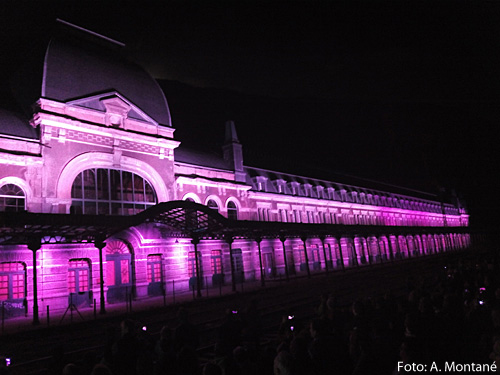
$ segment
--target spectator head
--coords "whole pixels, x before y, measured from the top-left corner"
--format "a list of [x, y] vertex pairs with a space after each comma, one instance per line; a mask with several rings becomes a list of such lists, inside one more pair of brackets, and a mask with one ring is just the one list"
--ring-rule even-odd
[[319, 336], [325, 335], [327, 332], [327, 327], [325, 321], [321, 319], [317, 318], [311, 321], [310, 328], [310, 333], [312, 338], [315, 338]]
[[189, 315], [188, 311], [184, 307], [180, 307], [178, 311], [177, 312], [177, 318], [182, 322], [186, 322], [188, 319]]
[[77, 366], [73, 363], [69, 363], [63, 368], [62, 375], [80, 375], [81, 373], [79, 367]]
[[160, 332], [160, 339], [163, 340], [167, 340], [172, 339], [173, 335], [173, 331], [167, 326], [163, 326]]
[[246, 349], [245, 348], [241, 346], [237, 346], [233, 351], [233, 357], [236, 362], [241, 364], [242, 363], [246, 362], [248, 358], [248, 354]]
[[352, 306], [352, 313], [356, 316], [363, 316], [365, 311], [364, 304], [360, 301], [355, 301]]
[[205, 375], [222, 375], [223, 373], [221, 367], [215, 363], [209, 362], [208, 364], [207, 362], [203, 368], [203, 370], [202, 374]]
[[135, 322], [132, 320], [130, 319], [126, 319], [122, 321], [120, 325], [121, 328], [121, 332], [122, 336], [126, 334], [130, 334], [134, 335], [135, 333]]
[[274, 360], [274, 375], [292, 375], [293, 373], [293, 358], [291, 354], [285, 351], [280, 351], [277, 355]]
[[410, 363], [418, 361], [417, 356], [418, 350], [417, 341], [413, 338], [405, 338], [402, 343], [400, 347], [400, 357], [404, 363]]
[[112, 375], [112, 373], [108, 366], [107, 366], [104, 364], [96, 364], [93, 369], [91, 373], [91, 375]]

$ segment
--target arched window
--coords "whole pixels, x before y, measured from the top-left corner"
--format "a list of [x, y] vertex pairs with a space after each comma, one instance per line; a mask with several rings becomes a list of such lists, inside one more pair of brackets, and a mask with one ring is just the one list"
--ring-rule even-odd
[[71, 211], [74, 213], [91, 214], [120, 215], [133, 215], [157, 203], [156, 195], [150, 183], [134, 173], [120, 170], [93, 168], [81, 172], [74, 180], [71, 193], [72, 201], [72, 206]]
[[227, 209], [228, 219], [235, 220], [239, 219], [238, 218], [238, 213], [236, 205], [234, 202], [230, 201], [227, 205]]
[[207, 203], [207, 206], [212, 209], [218, 212], [219, 208], [217, 204], [214, 200], [210, 199]]
[[0, 187], [0, 211], [11, 212], [19, 212], [25, 210], [25, 194], [23, 190], [19, 186], [12, 184], [6, 184]]

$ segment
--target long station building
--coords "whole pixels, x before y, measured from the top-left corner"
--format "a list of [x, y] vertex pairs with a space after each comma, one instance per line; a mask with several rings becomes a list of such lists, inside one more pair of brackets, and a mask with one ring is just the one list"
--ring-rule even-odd
[[245, 165], [234, 122], [221, 123], [221, 136], [226, 138], [219, 157], [184, 148], [175, 137], [167, 100], [158, 83], [142, 68], [121, 56], [122, 44], [78, 27], [63, 24], [37, 58], [33, 56], [15, 80], [13, 94], [22, 111], [0, 109], [0, 297], [6, 317], [27, 314], [38, 320], [38, 310], [67, 308], [69, 303], [89, 306], [95, 299], [104, 313], [106, 305], [130, 298], [141, 299], [169, 293], [169, 284], [182, 291], [242, 283], [246, 281], [294, 277], [465, 248], [470, 245], [467, 210], [459, 200], [446, 202], [436, 196], [402, 189], [381, 189], [352, 185]]

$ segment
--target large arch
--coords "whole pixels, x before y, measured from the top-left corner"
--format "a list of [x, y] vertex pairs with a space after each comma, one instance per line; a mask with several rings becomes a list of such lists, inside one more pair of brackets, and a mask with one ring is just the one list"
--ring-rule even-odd
[[158, 202], [165, 202], [170, 200], [166, 185], [160, 174], [152, 167], [148, 164], [140, 160], [125, 156], [121, 156], [119, 165], [117, 165], [113, 154], [97, 152], [89, 152], [80, 155], [74, 158], [65, 165], [57, 181], [56, 192], [57, 197], [62, 203], [71, 204], [71, 188], [75, 179], [79, 173], [87, 169], [96, 168], [117, 169], [134, 173], [142, 177], [148, 181], [154, 189], [157, 196]]

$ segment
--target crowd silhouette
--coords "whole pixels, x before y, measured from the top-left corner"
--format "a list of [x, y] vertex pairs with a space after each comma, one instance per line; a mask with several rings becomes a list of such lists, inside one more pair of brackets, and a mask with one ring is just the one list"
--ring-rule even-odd
[[[492, 364], [500, 359], [500, 265], [496, 256], [478, 255], [468, 256], [448, 264], [430, 278], [407, 278], [406, 283], [407, 295], [395, 297], [385, 293], [384, 297], [351, 301], [352, 305], [339, 304], [334, 294], [322, 294], [313, 319], [299, 319], [290, 312], [284, 312], [279, 329], [273, 340], [263, 338], [264, 329], [256, 300], [250, 300], [245, 310], [227, 310], [217, 332], [215, 349], [210, 358], [199, 358], [197, 350], [200, 344], [198, 328], [191, 323], [188, 311], [180, 307], [175, 324], [163, 326], [158, 337], [153, 336], [137, 322], [129, 319], [122, 320], [120, 327], [110, 327], [105, 332], [102, 352], [88, 353], [79, 360], [69, 363], [65, 362], [63, 347], [54, 349], [53, 360], [42, 374], [87, 375], [289, 375], [380, 375], [410, 373], [400, 365], [415, 363], [442, 367], [445, 362]], [[0, 359], [0, 374], [9, 374], [4, 359]]]

